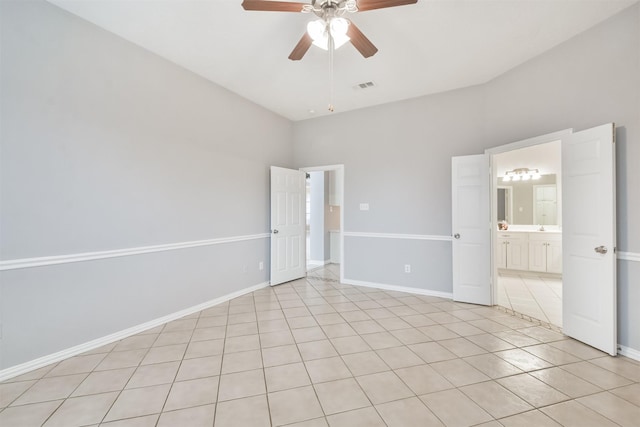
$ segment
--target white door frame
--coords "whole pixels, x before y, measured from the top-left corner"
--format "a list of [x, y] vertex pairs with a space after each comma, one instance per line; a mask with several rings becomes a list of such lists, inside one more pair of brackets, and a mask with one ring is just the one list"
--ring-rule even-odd
[[340, 184], [341, 185], [340, 192], [340, 282], [344, 282], [344, 271], [345, 267], [344, 262], [344, 205], [345, 198], [344, 191], [344, 181], [345, 177], [344, 170], [345, 169], [343, 164], [337, 164], [335, 165], [315, 166], [299, 168], [299, 170], [309, 173], [309, 172], [322, 171], [340, 171], [342, 178]]
[[497, 217], [497, 195], [498, 179], [494, 156], [502, 153], [524, 148], [557, 141], [573, 133], [573, 128], [563, 130], [531, 138], [488, 149], [484, 150], [490, 157], [490, 168], [491, 172], [490, 195], [491, 199], [490, 204], [491, 225], [492, 229], [491, 238], [491, 264], [490, 268], [491, 274], [492, 300], [492, 305], [497, 305], [497, 264], [495, 258], [495, 254], [497, 246], [497, 233], [493, 231], [498, 230]]

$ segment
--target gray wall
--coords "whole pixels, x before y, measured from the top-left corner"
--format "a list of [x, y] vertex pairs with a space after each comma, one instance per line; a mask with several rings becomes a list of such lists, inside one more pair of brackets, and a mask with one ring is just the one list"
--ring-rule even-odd
[[[478, 139], [484, 129], [480, 112], [483, 104], [483, 88], [472, 88], [301, 122], [294, 124], [295, 157], [297, 166], [344, 164], [344, 230], [351, 232], [450, 235], [451, 223], [450, 193], [451, 189], [450, 156], [471, 153], [478, 150]], [[344, 236], [345, 277], [354, 280], [403, 285], [408, 287], [436, 289], [451, 293], [451, 265], [449, 249], [445, 249], [446, 262], [441, 262], [440, 257], [412, 260], [417, 253], [433, 253], [443, 249], [442, 241], [393, 242], [386, 239], [375, 243], [368, 237]], [[383, 265], [388, 272], [377, 274], [368, 268]], [[359, 210], [359, 203], [369, 203], [369, 211]], [[404, 273], [404, 264], [412, 264], [412, 273]], [[398, 250], [398, 245], [411, 245], [411, 250]], [[421, 269], [415, 264], [421, 260], [429, 265]]]
[[[291, 122], [44, 1], [1, 1], [1, 27], [1, 174], [0, 259], [5, 260], [71, 254], [264, 233], [269, 229], [269, 165], [292, 166]], [[259, 260], [269, 265], [268, 239], [104, 260], [1, 272], [2, 368], [65, 349], [268, 280], [268, 271], [258, 271]]]
[[[345, 232], [373, 232], [451, 235], [451, 156], [483, 153], [488, 148], [572, 127], [577, 131], [613, 121], [617, 124], [617, 181], [618, 248], [622, 251], [640, 253], [640, 222], [631, 220], [640, 216], [640, 42], [640, 5], [635, 5], [601, 24], [483, 85], [332, 116], [294, 123], [295, 164], [299, 166], [345, 163]], [[440, 291], [451, 292], [450, 244], [426, 240], [398, 240], [392, 245], [363, 243], [373, 238], [345, 236], [345, 279], [384, 283]], [[619, 315], [619, 343], [640, 351], [640, 311], [628, 308], [640, 306], [638, 287], [640, 280], [637, 262], [621, 260], [618, 287], [620, 304]], [[406, 276], [401, 267], [414, 254], [426, 254], [418, 259], [428, 267]], [[435, 247], [446, 253], [447, 262], [439, 262]], [[360, 202], [369, 202], [371, 211], [358, 211]], [[372, 273], [369, 267], [383, 264], [389, 268]]]

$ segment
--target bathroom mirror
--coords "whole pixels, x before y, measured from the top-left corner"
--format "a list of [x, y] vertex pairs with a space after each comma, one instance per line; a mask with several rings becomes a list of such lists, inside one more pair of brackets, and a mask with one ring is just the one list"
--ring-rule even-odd
[[498, 222], [505, 222], [509, 224], [513, 223], [512, 219], [513, 217], [512, 211], [513, 207], [512, 202], [512, 187], [508, 186], [498, 186], [497, 191], [497, 218]]
[[543, 175], [538, 180], [499, 182], [497, 188], [497, 222], [505, 221], [509, 224], [526, 225], [558, 225], [558, 205], [556, 181], [556, 174]]

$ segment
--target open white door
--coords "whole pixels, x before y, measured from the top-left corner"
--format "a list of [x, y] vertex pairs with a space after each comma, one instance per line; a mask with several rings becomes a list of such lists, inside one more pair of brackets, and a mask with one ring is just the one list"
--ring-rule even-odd
[[271, 257], [270, 282], [272, 286], [302, 277], [306, 274], [305, 213], [305, 182], [306, 176], [305, 172], [271, 166]]
[[616, 264], [615, 165], [614, 124], [611, 123], [562, 137], [563, 232], [563, 333], [613, 355], [617, 353], [616, 303]]
[[457, 301], [487, 305], [491, 305], [490, 260], [490, 226], [489, 167], [488, 156], [484, 155], [452, 157], [452, 231], [454, 239], [452, 245], [453, 283], [453, 299]]

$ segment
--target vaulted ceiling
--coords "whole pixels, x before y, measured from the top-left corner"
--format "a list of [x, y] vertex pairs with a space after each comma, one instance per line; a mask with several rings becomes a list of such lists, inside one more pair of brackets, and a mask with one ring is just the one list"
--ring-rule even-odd
[[[348, 16], [380, 50], [375, 56], [365, 59], [349, 43], [335, 52], [333, 102], [336, 113], [484, 83], [544, 52], [637, 2], [637, 0], [418, 0], [417, 4], [356, 13]], [[243, 10], [240, 0], [47, 0], [52, 3], [212, 81], [276, 113], [295, 121], [331, 114], [327, 109], [330, 99], [330, 64], [328, 52], [312, 46], [301, 61], [291, 61], [287, 57], [304, 32], [307, 22], [317, 17], [302, 13], [252, 12]], [[373, 86], [361, 90], [358, 84], [373, 81]]]

